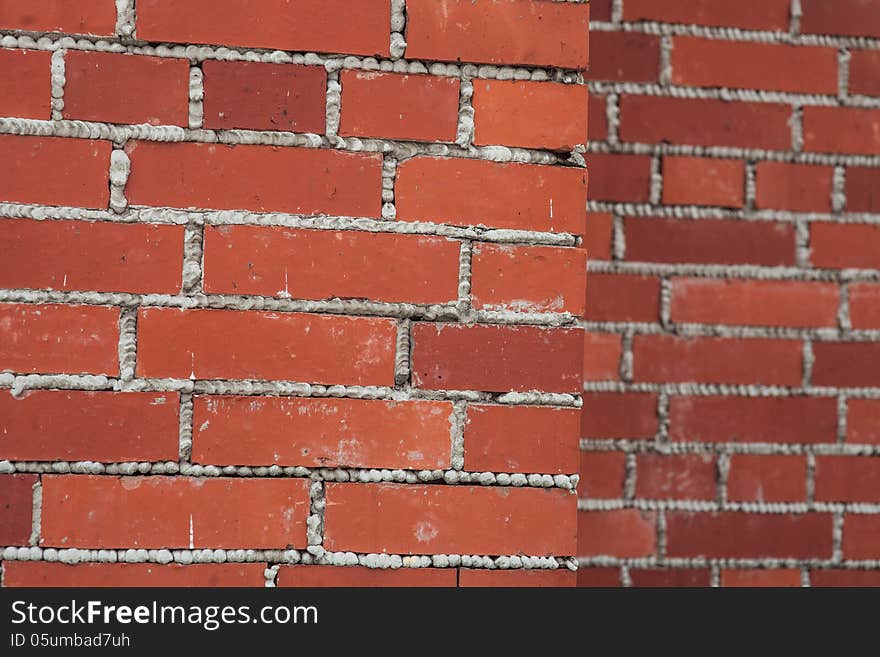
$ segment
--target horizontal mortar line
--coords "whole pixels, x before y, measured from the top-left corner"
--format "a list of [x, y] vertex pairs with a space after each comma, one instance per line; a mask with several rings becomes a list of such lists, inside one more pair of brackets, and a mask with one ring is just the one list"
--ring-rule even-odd
[[707, 568], [711, 566], [718, 566], [724, 568], [746, 569], [783, 568], [790, 569], [811, 568], [819, 570], [835, 569], [856, 570], [871, 570], [880, 569], [880, 560], [850, 560], [779, 558], [768, 557], [754, 558], [709, 558], [705, 557], [665, 558], [654, 557], [638, 558], [621, 558], [609, 556], [595, 556], [593, 557], [578, 557], [579, 566], [583, 568], [598, 567], [619, 567], [623, 566], [636, 569], [666, 568], [673, 569]]
[[880, 387], [812, 386], [808, 388], [776, 385], [754, 384], [733, 384], [689, 382], [663, 383], [639, 382], [633, 383], [612, 380], [584, 382], [584, 393], [597, 392], [640, 392], [684, 396], [727, 396], [750, 397], [837, 397], [841, 395], [855, 399], [880, 399]]
[[811, 340], [817, 342], [861, 342], [870, 343], [880, 341], [880, 330], [842, 330], [838, 328], [817, 328], [813, 329], [789, 327], [767, 327], [736, 325], [681, 323], [671, 323], [665, 327], [658, 323], [632, 322], [583, 321], [578, 324], [591, 332], [634, 334], [639, 335], [673, 335], [679, 337], [713, 337], [737, 339], [801, 340]]
[[738, 442], [720, 441], [716, 442], [700, 441], [681, 441], [659, 442], [654, 439], [604, 439], [580, 438], [580, 449], [585, 452], [600, 451], [618, 451], [635, 454], [644, 453], [667, 455], [687, 454], [720, 455], [781, 455], [804, 456], [811, 454], [821, 456], [858, 456], [873, 457], [880, 456], [880, 445], [852, 443], [815, 443], [742, 441]]
[[720, 279], [792, 281], [803, 282], [826, 282], [842, 284], [852, 282], [880, 282], [880, 270], [872, 269], [841, 269], [837, 270], [819, 269], [803, 269], [792, 267], [774, 267], [755, 265], [668, 264], [662, 263], [607, 261], [588, 261], [588, 273], [595, 273], [645, 275], [664, 277], [698, 277]]
[[588, 499], [580, 498], [578, 502], [578, 511], [605, 511], [631, 509], [650, 511], [662, 510], [688, 512], [728, 512], [777, 515], [784, 514], [829, 513], [842, 513], [865, 515], [880, 514], [880, 504], [876, 503], [812, 502], [808, 503], [792, 502], [769, 503], [753, 502], [727, 502], [722, 504], [712, 501], [688, 500], [635, 499], [631, 500], [615, 499]]

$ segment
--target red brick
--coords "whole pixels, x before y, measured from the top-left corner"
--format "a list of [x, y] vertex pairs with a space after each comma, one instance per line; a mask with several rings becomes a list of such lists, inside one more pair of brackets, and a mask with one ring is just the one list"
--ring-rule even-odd
[[563, 568], [554, 570], [542, 569], [491, 570], [487, 569], [473, 569], [461, 568], [459, 572], [459, 587], [465, 588], [469, 587], [500, 588], [528, 587], [532, 588], [545, 587], [559, 588], [566, 587], [575, 587], [577, 582], [577, 572]]
[[126, 124], [165, 124], [188, 126], [188, 102], [189, 62], [184, 59], [70, 50], [65, 54], [64, 118], [69, 119]]
[[674, 322], [789, 327], [836, 327], [839, 301], [839, 291], [836, 285], [831, 283], [764, 280], [695, 279], [675, 279], [672, 286], [671, 318]]
[[9, 135], [0, 135], [0, 151], [5, 155], [0, 163], [0, 200], [51, 205], [102, 208], [107, 206], [109, 199], [109, 166], [111, 143], [93, 140]]
[[722, 587], [746, 587], [750, 588], [763, 587], [777, 588], [782, 587], [801, 587], [801, 572], [796, 569], [770, 569], [754, 570], [722, 569], [720, 583]]
[[838, 0], [832, 4], [824, 0], [802, 0], [802, 6], [803, 16], [800, 29], [805, 33], [830, 34], [836, 35], [866, 37], [880, 37], [880, 9], [870, 0]]
[[880, 226], [867, 224], [840, 224], [820, 222], [813, 222], [810, 231], [811, 262], [817, 267], [838, 268], [880, 268]]
[[202, 64], [204, 93], [203, 106], [204, 115], [203, 124], [207, 129], [232, 129], [277, 130], [321, 134], [325, 132], [327, 74], [324, 67], [242, 61], [205, 60]]
[[5, 474], [0, 476], [0, 544], [7, 546], [24, 546], [28, 545], [32, 530], [33, 488], [39, 479], [36, 475], [28, 474]]
[[114, 3], [107, 0], [78, 0], [74, 3], [54, 0], [27, 0], [27, 2], [5, 2], [0, 5], [0, 28], [7, 30], [24, 30], [36, 32], [60, 32], [106, 36], [115, 35], [116, 17], [116, 9]]
[[578, 486], [578, 492], [581, 497], [588, 498], [599, 498], [616, 499], [622, 497], [624, 490], [626, 454], [622, 452], [581, 451], [580, 480]]
[[407, 469], [447, 469], [451, 467], [450, 427], [451, 403], [430, 401], [390, 402], [375, 400], [265, 397], [196, 396], [194, 400], [193, 423], [193, 460], [200, 463], [226, 465], [231, 464], [301, 466], [325, 468], [341, 467]]
[[837, 403], [835, 398], [795, 397], [673, 396], [670, 400], [670, 439], [677, 441], [781, 443], [832, 443], [836, 441], [837, 429]]
[[806, 106], [804, 110], [803, 120], [804, 124], [804, 150], [834, 153], [848, 153], [872, 155], [880, 153], [880, 110], [842, 107], [828, 107]]
[[453, 568], [415, 568], [381, 569], [356, 566], [346, 567], [303, 565], [279, 567], [277, 587], [308, 587], [312, 588], [339, 587], [377, 587], [381, 588], [396, 587], [457, 587], [457, 570]]
[[265, 583], [264, 570], [266, 564], [252, 563], [219, 563], [186, 565], [174, 564], [162, 565], [151, 563], [82, 563], [71, 565], [58, 562], [3, 562], [4, 586], [13, 587], [263, 587]]
[[395, 322], [389, 319], [227, 310], [182, 310], [171, 308], [148, 308], [140, 310], [138, 321], [138, 372], [139, 376], [215, 379], [275, 379], [359, 385], [393, 385], [396, 331]]
[[83, 373], [113, 375], [118, 374], [118, 331], [119, 309], [114, 307], [94, 306], [34, 305], [0, 304], [0, 329], [4, 338], [0, 342], [0, 371], [27, 373]]
[[774, 266], [795, 264], [795, 231], [792, 225], [783, 223], [751, 222], [732, 220], [692, 220], [660, 218], [625, 217], [626, 259], [632, 261], [673, 263], [750, 264]]
[[612, 0], [592, 0], [590, 3], [591, 16], [591, 21], [610, 21], [612, 14]]
[[611, 568], [580, 566], [577, 572], [577, 587], [600, 588], [616, 588], [622, 586], [620, 568]]
[[880, 213], [880, 194], [878, 190], [880, 186], [880, 169], [865, 167], [847, 167], [845, 187], [846, 195], [846, 209], [851, 212]]
[[880, 52], [873, 50], [852, 50], [849, 68], [848, 90], [850, 94], [855, 94], [875, 96], [880, 95]]
[[281, 227], [235, 225], [206, 228], [204, 245], [205, 291], [209, 293], [245, 294], [315, 300], [342, 298], [429, 304], [454, 303], [458, 296], [459, 243], [440, 237], [386, 233], [371, 233], [351, 231], [306, 230]]
[[848, 399], [847, 403], [846, 442], [858, 444], [862, 443], [875, 444], [880, 443], [880, 400], [864, 399]]
[[[512, 146], [570, 151], [575, 145], [587, 143], [588, 112], [587, 89], [585, 85], [477, 79], [473, 81], [474, 87], [473, 101], [475, 125], [474, 141], [478, 145], [502, 144]], [[457, 112], [452, 111], [453, 117], [457, 117]]]
[[639, 393], [591, 393], [583, 394], [582, 437], [593, 438], [649, 439], [654, 437], [657, 431], [657, 396], [653, 394]]
[[32, 390], [19, 397], [6, 394], [0, 395], [0, 459], [27, 461], [90, 461], [109, 462], [132, 461], [174, 461], [178, 459], [179, 403], [178, 394], [139, 392], [130, 393]]
[[843, 559], [866, 560], [873, 560], [880, 557], [880, 515], [865, 515], [849, 514], [844, 517], [843, 536]]
[[306, 521], [309, 511], [309, 481], [304, 479], [191, 478], [158, 476], [125, 477], [72, 475], [43, 475], [42, 482], [41, 546], [47, 547], [110, 548], [206, 548], [229, 549], [238, 548], [267, 549], [304, 548], [306, 544]]
[[688, 454], [670, 455], [651, 453], [638, 454], [637, 460], [636, 497], [655, 499], [675, 499], [684, 500], [688, 499], [711, 500], [716, 499], [716, 467], [714, 455]]
[[561, 489], [419, 485], [329, 483], [326, 487], [327, 507], [325, 521], [324, 548], [333, 551], [432, 554], [443, 553], [486, 554], [573, 555], [576, 535], [575, 516], [576, 496]]
[[552, 4], [527, 0], [451, 0], [441, 3], [430, 0], [410, 0], [407, 4], [407, 57], [416, 59], [466, 61], [506, 64], [546, 65], [572, 69], [584, 69], [588, 63], [589, 6], [582, 3]]
[[860, 329], [871, 329], [880, 328], [880, 285], [869, 283], [854, 283], [849, 286], [850, 317], [853, 328]]
[[880, 587], [880, 570], [857, 570], [832, 569], [828, 570], [811, 570], [810, 577], [811, 586], [816, 587], [868, 587], [875, 588]]
[[622, 350], [621, 335], [584, 332], [584, 366], [583, 376], [585, 380], [618, 380]]
[[671, 69], [671, 82], [685, 86], [716, 87], [836, 95], [838, 87], [837, 49], [831, 48], [730, 41], [679, 36], [672, 39]]
[[137, 0], [137, 37], [149, 41], [220, 44], [280, 50], [332, 52], [366, 55], [389, 55], [390, 4], [382, 0], [362, 0], [355, 4], [344, 0], [263, 0], [256, 6], [247, 0]]
[[711, 337], [682, 338], [664, 335], [636, 335], [633, 342], [634, 356], [634, 380], [639, 381], [665, 383], [674, 381], [737, 384], [756, 384], [798, 386], [801, 382], [802, 364], [802, 346], [800, 342], [791, 340], [730, 339]]
[[711, 585], [710, 573], [709, 569], [693, 569], [672, 568], [668, 569], [630, 569], [630, 576], [633, 588], [678, 588], [683, 587], [688, 588], [707, 587]]
[[346, 70], [341, 72], [340, 79], [342, 90], [339, 134], [345, 136], [381, 137], [408, 140], [453, 142], [456, 136], [459, 102], [459, 80], [455, 78], [424, 75], [408, 75], [367, 71]]
[[479, 471], [562, 474], [573, 474], [578, 470], [578, 455], [580, 410], [565, 408], [469, 404], [467, 412], [467, 422], [464, 435], [464, 470]]
[[772, 209], [807, 212], [831, 212], [831, 204], [833, 169], [831, 167], [777, 162], [758, 162], [756, 169], [756, 206], [761, 209]]
[[586, 557], [602, 555], [623, 558], [636, 558], [652, 556], [656, 550], [656, 513], [634, 509], [606, 511], [582, 511], [578, 513], [578, 556]]
[[880, 458], [857, 456], [817, 456], [816, 460], [815, 477], [815, 501], [836, 502], [859, 502], [876, 503], [880, 502]]
[[606, 110], [606, 97], [592, 94], [588, 98], [588, 113], [589, 117], [588, 126], [588, 140], [591, 142], [597, 142], [606, 141], [608, 134], [608, 124]]
[[475, 325], [469, 326], [450, 324], [417, 323], [412, 328], [413, 342], [412, 351], [413, 385], [428, 389], [471, 390], [502, 392], [511, 391], [580, 392], [583, 357], [583, 332], [578, 329], [548, 329], [532, 326]]
[[643, 155], [600, 153], [591, 153], [586, 156], [590, 178], [589, 196], [591, 200], [621, 202], [649, 202], [650, 196], [652, 157]]
[[591, 45], [591, 66], [586, 78], [593, 80], [604, 80], [622, 82], [658, 82], [660, 70], [660, 36], [634, 32], [621, 32], [593, 31], [590, 36]]
[[330, 150], [243, 145], [232, 146], [203, 143], [130, 142], [126, 148], [131, 160], [132, 172], [126, 188], [126, 195], [130, 204], [223, 210], [236, 209], [270, 212], [378, 217], [381, 209], [381, 156], [377, 154], [349, 153]]
[[815, 358], [812, 376], [812, 384], [818, 386], [865, 387], [876, 387], [880, 379], [880, 343], [856, 342], [815, 342], [812, 347]]
[[607, 261], [611, 260], [612, 252], [613, 216], [609, 213], [597, 213], [589, 212], [587, 216], [587, 226], [583, 244], [587, 252], [587, 258], [591, 261], [602, 260]]
[[588, 276], [587, 287], [587, 300], [585, 317], [592, 320], [607, 321], [625, 321], [658, 322], [660, 313], [660, 280], [651, 276], [592, 273]]
[[745, 163], [737, 160], [725, 160], [710, 158], [680, 157], [663, 157], [663, 203], [671, 205], [701, 205], [739, 208], [743, 206], [745, 194]]
[[629, 21], [645, 20], [678, 23], [732, 27], [754, 30], [777, 30], [788, 31], [790, 3], [788, 0], [740, 0], [736, 3], [731, 3], [727, 0], [678, 0], [661, 4], [653, 0], [627, 0], [624, 7], [624, 20]]
[[403, 221], [427, 221], [469, 226], [477, 224], [500, 228], [583, 234], [586, 199], [586, 171], [577, 168], [488, 162], [471, 159], [417, 157], [405, 161], [398, 168], [396, 186], [397, 219]]
[[0, 248], [6, 255], [0, 263], [0, 285], [10, 288], [45, 288], [57, 290], [111, 291], [137, 293], [179, 293], [181, 286], [181, 268], [184, 230], [182, 226], [103, 222], [69, 221], [48, 221], [24, 219], [0, 219]]
[[791, 114], [790, 106], [780, 104], [736, 102], [711, 99], [669, 98], [652, 96], [626, 95], [620, 98], [621, 121], [620, 136], [622, 141], [652, 143], [664, 142], [710, 146], [725, 146], [743, 148], [759, 148], [775, 150], [791, 150], [791, 131], [788, 124]]
[[727, 487], [729, 500], [737, 502], [759, 502], [763, 503], [786, 502], [804, 502], [806, 498], [806, 487], [807, 467], [805, 457], [781, 455], [746, 455], [736, 454], [731, 456]]
[[472, 292], [474, 309], [544, 313], [548, 312], [569, 313], [576, 316], [583, 316], [585, 303], [587, 254], [586, 249], [544, 246], [521, 246], [478, 243], [473, 247], [472, 268]]
[[813, 513], [801, 515], [757, 514], [733, 512], [701, 513], [667, 512], [667, 556], [671, 558], [689, 557], [734, 558], [830, 558], [832, 554], [832, 515]]
[[46, 51], [2, 49], [0, 53], [0, 115], [5, 116], [49, 120], [51, 116], [51, 95], [50, 72], [51, 53]]

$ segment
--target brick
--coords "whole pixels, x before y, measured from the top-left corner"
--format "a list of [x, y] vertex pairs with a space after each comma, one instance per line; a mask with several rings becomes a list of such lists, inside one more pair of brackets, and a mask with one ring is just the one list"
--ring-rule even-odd
[[648, 202], [650, 198], [652, 157], [643, 155], [600, 153], [589, 153], [586, 157], [590, 179], [590, 200], [620, 202]]
[[597, 393], [589, 392], [583, 394], [582, 437], [590, 438], [653, 439], [658, 429], [657, 406], [657, 395], [645, 393]]
[[760, 148], [774, 150], [791, 150], [791, 132], [788, 124], [791, 113], [790, 106], [780, 104], [736, 102], [711, 99], [669, 98], [652, 96], [626, 95], [620, 98], [621, 123], [620, 139], [628, 142], [689, 144], [707, 146], [726, 146], [740, 148]]
[[598, 142], [605, 141], [608, 136], [608, 123], [606, 111], [606, 104], [607, 100], [605, 96], [590, 94], [588, 101], [588, 140], [591, 142]]
[[0, 285], [9, 288], [36, 288], [67, 290], [177, 294], [181, 288], [181, 268], [184, 230], [182, 226], [105, 222], [69, 221], [54, 221], [0, 218], [0, 250], [7, 255], [0, 263]]
[[137, 372], [139, 376], [217, 379], [274, 379], [359, 385], [393, 385], [396, 327], [394, 320], [376, 318], [223, 310], [182, 310], [170, 308], [147, 308], [140, 310], [138, 318], [138, 355]]
[[672, 558], [696, 557], [719, 558], [790, 558], [803, 559], [812, 558], [829, 559], [832, 554], [832, 518], [831, 514], [811, 513], [802, 515], [774, 514], [754, 514], [734, 512], [693, 513], [677, 512], [667, 512], [667, 557]]
[[831, 202], [833, 171], [832, 167], [776, 162], [758, 162], [756, 168], [756, 207], [762, 209], [770, 209], [809, 212], [832, 212]]
[[590, 15], [591, 21], [601, 21], [606, 22], [611, 20], [612, 12], [612, 0], [592, 0], [590, 3], [591, 14]]
[[880, 343], [856, 342], [815, 342], [812, 347], [815, 358], [812, 375], [812, 384], [819, 386], [858, 387], [874, 387], [878, 385], [878, 372], [880, 372]]
[[588, 261], [611, 261], [612, 252], [613, 216], [609, 213], [597, 213], [589, 212], [587, 216], [587, 226], [583, 244], [587, 252]]
[[815, 501], [834, 502], [859, 502], [876, 503], [880, 502], [880, 459], [864, 456], [817, 456], [815, 471]]
[[106, 36], [115, 36], [116, 10], [114, 3], [103, 0], [78, 0], [74, 3], [51, 0], [29, 0], [25, 2], [5, 2], [0, 5], [0, 28], [7, 30], [24, 30], [36, 32], [60, 32]]
[[294, 566], [280, 566], [278, 574], [277, 587], [291, 587], [321, 588], [330, 587], [345, 587], [350, 588], [373, 587], [385, 588], [392, 587], [457, 587], [457, 570], [453, 568], [412, 568], [384, 569], [355, 566], [349, 567], [341, 567], [310, 565], [296, 565]]
[[38, 476], [30, 474], [5, 474], [0, 476], [0, 544], [7, 546], [27, 546], [32, 532], [33, 488], [38, 481]]
[[756, 455], [734, 454], [730, 460], [730, 469], [727, 482], [728, 500], [736, 502], [755, 502], [764, 503], [787, 502], [804, 502], [806, 498], [806, 487], [807, 469], [806, 458], [801, 456], [773, 455]]
[[[50, 79], [51, 53], [47, 51], [2, 49], [0, 53], [0, 115], [6, 116], [47, 120], [51, 118], [51, 86]], [[4, 9], [0, 8], [0, 16]]]
[[708, 569], [667, 568], [669, 569], [630, 569], [630, 576], [633, 588], [659, 588], [684, 587], [688, 588], [707, 587], [711, 586], [711, 575]]
[[846, 442], [857, 444], [880, 444], [880, 400], [864, 399], [847, 399]]
[[835, 443], [837, 434], [837, 400], [830, 397], [747, 397], [725, 396], [675, 396], [670, 397], [670, 415], [669, 438], [676, 441], [780, 443]]
[[[499, 80], [478, 80], [473, 81], [474, 88], [473, 99], [475, 128], [474, 141], [477, 145], [503, 144], [513, 146], [569, 151], [576, 145], [587, 143], [588, 112], [587, 89], [585, 85]], [[457, 119], [457, 110], [451, 113]]]
[[203, 126], [209, 129], [281, 130], [302, 133], [324, 134], [325, 130], [327, 72], [323, 67], [243, 61], [206, 60], [202, 62], [204, 95], [203, 104]]
[[578, 329], [546, 329], [534, 326], [472, 325], [417, 323], [412, 327], [412, 385], [428, 389], [473, 390], [501, 392], [512, 391], [579, 392], [581, 387], [581, 366], [583, 362], [583, 333]]
[[41, 546], [46, 547], [75, 548], [202, 548], [231, 549], [236, 548], [269, 549], [304, 548], [306, 544], [306, 519], [309, 513], [309, 481], [297, 479], [195, 478], [157, 476], [124, 477], [74, 475], [42, 475], [42, 491]]
[[671, 455], [651, 453], [644, 453], [637, 456], [636, 496], [641, 498], [686, 500], [690, 499], [711, 500], [716, 499], [716, 482], [717, 474], [714, 456], [701, 454], [683, 454]]
[[585, 380], [618, 380], [622, 350], [621, 335], [584, 332], [584, 367], [583, 376]]
[[220, 44], [291, 51], [310, 51], [364, 55], [389, 55], [390, 4], [382, 0], [363, 0], [356, 4], [343, 0], [262, 0], [257, 7], [246, 0], [137, 0], [137, 37], [149, 41]]
[[578, 409], [520, 406], [509, 407], [493, 405], [468, 404], [467, 421], [464, 433], [464, 470], [476, 471], [507, 472], [554, 474], [570, 474], [577, 473], [580, 413]]
[[849, 310], [852, 327], [858, 329], [869, 329], [880, 328], [880, 285], [869, 283], [854, 283], [849, 285]]
[[746, 587], [750, 588], [761, 587], [801, 587], [801, 572], [797, 569], [768, 569], [754, 570], [722, 569], [720, 577], [720, 586], [725, 587]]
[[578, 557], [609, 556], [620, 558], [637, 558], [653, 556], [656, 551], [656, 513], [635, 509], [623, 509], [607, 511], [578, 511]]
[[622, 452], [600, 451], [581, 451], [580, 480], [578, 486], [578, 494], [584, 498], [596, 498], [617, 499], [623, 496], [624, 491], [626, 454]]
[[583, 233], [586, 201], [586, 171], [577, 168], [488, 162], [471, 159], [415, 157], [404, 162], [398, 166], [395, 195], [398, 221], [427, 221], [467, 226], [479, 224], [493, 227], [537, 231]]
[[561, 489], [420, 485], [326, 483], [327, 506], [323, 547], [332, 551], [381, 552], [411, 554], [487, 554], [574, 555], [576, 533], [575, 518], [576, 496]]
[[835, 48], [798, 46], [696, 38], [678, 35], [672, 39], [671, 68], [671, 81], [675, 84], [700, 87], [718, 87], [788, 92], [837, 95], [838, 86], [837, 52]]
[[663, 203], [671, 205], [699, 205], [738, 208], [744, 206], [745, 194], [745, 165], [744, 161], [707, 158], [681, 157], [668, 157], [663, 157]]
[[342, 89], [339, 134], [345, 136], [382, 137], [406, 140], [454, 142], [456, 136], [459, 104], [459, 80], [455, 78], [424, 75], [408, 75], [367, 71], [345, 70], [339, 75]]
[[119, 309], [114, 307], [96, 306], [24, 305], [0, 303], [0, 329], [4, 338], [0, 342], [0, 371], [27, 373], [81, 373], [114, 375], [118, 374], [118, 331]]
[[634, 361], [634, 380], [664, 384], [672, 381], [737, 384], [757, 384], [797, 386], [801, 384], [802, 368], [802, 344], [798, 341], [767, 339], [733, 339], [710, 337], [683, 338], [664, 335], [636, 335], [633, 341]]
[[407, 57], [419, 59], [550, 66], [573, 69], [584, 69], [588, 64], [589, 7], [582, 3], [551, 4], [526, 0], [450, 0], [441, 4], [431, 0], [411, 0], [407, 4]]
[[145, 461], [177, 461], [179, 446], [179, 396], [175, 393], [132, 392], [126, 393], [50, 390], [32, 390], [18, 397], [7, 394], [0, 395], [0, 458], [15, 461], [96, 461], [100, 462]]
[[[11, 135], [0, 135], [0, 150], [5, 155], [0, 163], [0, 200], [26, 203], [93, 208], [106, 208], [109, 201], [109, 166], [111, 142], [91, 140]], [[51, 170], [51, 175], [44, 174]]]
[[381, 210], [381, 156], [377, 154], [347, 153], [331, 150], [243, 145], [232, 146], [203, 143], [135, 142], [128, 143], [126, 150], [131, 160], [132, 171], [125, 194], [132, 205], [144, 205], [223, 210], [236, 209], [270, 212], [378, 217]]
[[677, 0], [673, 3], [659, 4], [653, 0], [627, 0], [624, 7], [624, 20], [629, 21], [649, 20], [662, 22], [731, 27], [753, 30], [777, 30], [788, 31], [790, 3], [786, 0], [741, 0], [734, 4], [724, 0]]
[[461, 568], [459, 572], [459, 587], [464, 588], [477, 587], [490, 588], [512, 588], [521, 587], [540, 588], [549, 587], [554, 588], [575, 587], [577, 580], [577, 572], [562, 568], [554, 570], [542, 569], [534, 569], [498, 570]]
[[660, 70], [660, 36], [635, 32], [621, 32], [593, 31], [590, 36], [591, 44], [591, 65], [586, 77], [591, 80], [603, 80], [621, 82], [658, 82]]
[[880, 268], [880, 226], [865, 224], [840, 224], [821, 222], [815, 222], [810, 225], [811, 262], [814, 266], [832, 268]]
[[829, 3], [824, 0], [802, 0], [802, 7], [803, 17], [801, 23], [801, 30], [805, 33], [827, 34], [847, 36], [872, 37], [880, 37], [880, 10], [873, 2], [862, 0], [839, 0], [833, 3]]
[[872, 560], [880, 558], [880, 542], [878, 538], [880, 534], [880, 516], [872, 515], [847, 514], [844, 518], [843, 531], [843, 559]]
[[878, 190], [880, 186], [880, 169], [865, 167], [846, 167], [845, 179], [846, 209], [851, 212], [880, 213], [880, 194]]
[[585, 249], [547, 246], [519, 246], [484, 243], [476, 243], [473, 248], [471, 271], [472, 306], [484, 310], [547, 313], [569, 313], [575, 316], [582, 316], [584, 312], [586, 281], [587, 253]]
[[244, 294], [315, 300], [339, 298], [430, 304], [454, 303], [458, 297], [459, 243], [440, 237], [386, 233], [373, 233], [350, 231], [304, 230], [280, 227], [236, 225], [232, 226], [206, 227], [204, 245], [204, 288], [207, 293]]
[[803, 120], [804, 150], [809, 151], [837, 153], [848, 153], [872, 155], [880, 153], [880, 110], [855, 108], [833, 107], [819, 107], [809, 106], [804, 108]]
[[658, 322], [660, 314], [660, 282], [658, 278], [650, 276], [594, 273], [590, 273], [587, 282], [587, 305], [585, 317], [591, 320], [606, 321], [623, 321]]
[[264, 570], [266, 564], [252, 563], [220, 563], [183, 565], [177, 564], [160, 565], [153, 563], [80, 563], [72, 565], [59, 562], [22, 562], [16, 561], [3, 563], [4, 586], [13, 587], [263, 587], [265, 583]]
[[692, 220], [661, 218], [626, 217], [624, 221], [626, 240], [626, 259], [630, 261], [673, 263], [738, 264], [752, 264], [768, 266], [795, 265], [795, 229], [791, 224], [763, 222], [749, 222], [733, 220]]
[[355, 468], [424, 469], [449, 469], [451, 465], [450, 429], [451, 403], [428, 401], [390, 402], [374, 400], [264, 397], [195, 396], [193, 415], [193, 462], [224, 465], [228, 464], [299, 466], [322, 468], [349, 467]]
[[742, 280], [694, 278], [690, 279], [674, 279], [672, 286], [671, 317], [674, 322], [785, 327], [836, 327], [839, 302], [839, 290], [835, 284], [830, 283], [764, 280]]
[[619, 568], [604, 567], [580, 566], [577, 572], [577, 586], [591, 588], [614, 588], [621, 587], [621, 574]]
[[188, 103], [189, 63], [186, 59], [71, 50], [65, 54], [64, 118], [69, 119], [126, 124], [165, 124], [181, 126], [188, 126]]
[[843, 588], [858, 587], [868, 587], [875, 588], [880, 587], [880, 571], [876, 570], [860, 570], [831, 569], [827, 570], [810, 570], [810, 582], [812, 587], [839, 587]]
[[849, 64], [848, 90], [850, 94], [875, 96], [880, 95], [880, 82], [878, 78], [880, 74], [880, 52], [872, 50], [861, 50], [857, 49], [851, 51], [851, 58]]

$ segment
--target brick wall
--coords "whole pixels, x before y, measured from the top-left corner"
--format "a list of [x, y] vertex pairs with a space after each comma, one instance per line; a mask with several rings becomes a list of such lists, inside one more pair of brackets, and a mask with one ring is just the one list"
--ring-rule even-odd
[[571, 585], [575, 582], [577, 447], [584, 339], [576, 320], [584, 312], [586, 88], [578, 71], [586, 68], [589, 4], [540, 0], [136, 0], [0, 2], [0, 456], [0, 536], [4, 584], [323, 585]]
[[589, 162], [591, 178], [587, 241], [590, 258], [586, 310], [587, 354], [581, 459], [579, 547], [581, 585], [880, 585], [880, 198], [875, 189], [880, 179], [880, 3], [868, 0], [593, 0]]

